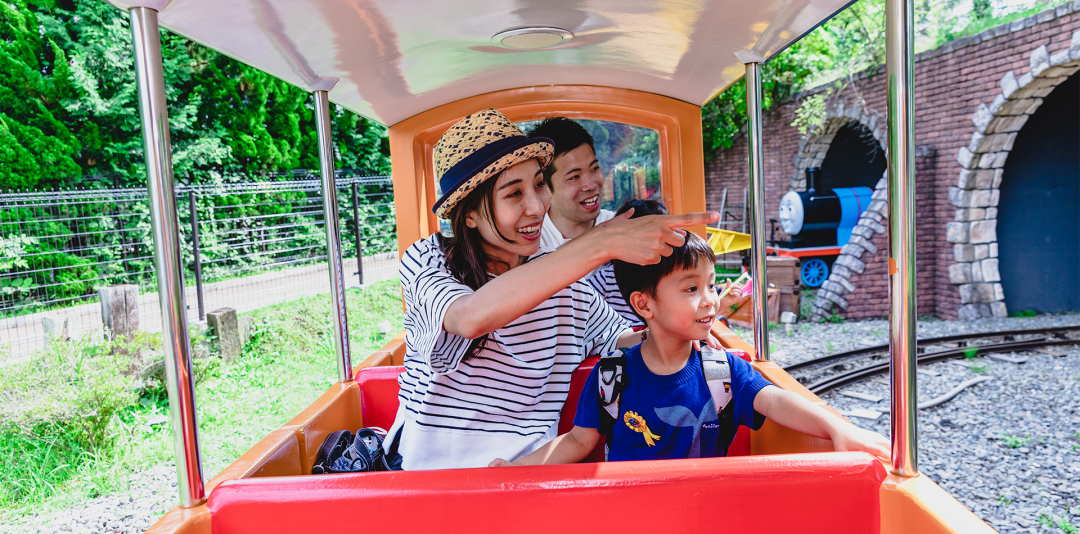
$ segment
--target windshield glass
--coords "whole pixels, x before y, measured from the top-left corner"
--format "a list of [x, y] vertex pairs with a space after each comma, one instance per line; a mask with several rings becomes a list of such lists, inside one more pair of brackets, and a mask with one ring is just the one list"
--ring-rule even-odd
[[[592, 120], [577, 120], [593, 137], [596, 155], [605, 177], [605, 185], [601, 203], [603, 209], [614, 211], [628, 201], [636, 199], [647, 199], [662, 200], [659, 147], [659, 136], [657, 130], [615, 122]], [[540, 120], [516, 123], [526, 133]]]

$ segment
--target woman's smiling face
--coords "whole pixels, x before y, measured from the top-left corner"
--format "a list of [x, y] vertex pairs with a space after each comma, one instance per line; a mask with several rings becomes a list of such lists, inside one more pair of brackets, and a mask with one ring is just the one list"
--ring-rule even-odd
[[[539, 250], [540, 230], [550, 203], [550, 194], [543, 180], [542, 170], [537, 160], [531, 159], [508, 168], [497, 177], [493, 192], [491, 217], [481, 209], [472, 211], [465, 216], [467, 226], [478, 230], [484, 241], [484, 249], [494, 259], [512, 268], [517, 266], [523, 257], [529, 257]], [[500, 274], [506, 270], [500, 265], [488, 266], [494, 274]]]

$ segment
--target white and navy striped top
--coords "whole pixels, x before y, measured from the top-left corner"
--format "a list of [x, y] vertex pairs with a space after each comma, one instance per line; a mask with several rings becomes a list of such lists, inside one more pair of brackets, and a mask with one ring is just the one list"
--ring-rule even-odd
[[613, 309], [626, 321], [633, 327], [644, 326], [644, 322], [634, 311], [621, 294], [613, 270], [613, 265], [609, 262], [594, 271], [585, 279], [609, 306]]
[[560, 411], [567, 398], [572, 372], [586, 356], [613, 351], [619, 335], [627, 330], [627, 324], [585, 282], [575, 282], [518, 319], [492, 333], [481, 355], [464, 361], [470, 340], [446, 332], [442, 327], [446, 311], [454, 300], [473, 291], [453, 277], [447, 268], [436, 234], [411, 245], [402, 257], [399, 271], [404, 293], [406, 338], [405, 371], [400, 377], [399, 409], [389, 436], [401, 429], [399, 449], [406, 470], [484, 466], [497, 457], [512, 460], [527, 454], [556, 435]]

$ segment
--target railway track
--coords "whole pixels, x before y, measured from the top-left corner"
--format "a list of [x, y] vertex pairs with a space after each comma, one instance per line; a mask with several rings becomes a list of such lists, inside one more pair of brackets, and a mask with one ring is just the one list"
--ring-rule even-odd
[[[997, 353], [1033, 350], [1050, 346], [1080, 344], [1080, 326], [1048, 328], [981, 333], [921, 339], [917, 343], [917, 360], [920, 365], [952, 359], [957, 359]], [[880, 345], [816, 358], [784, 367], [787, 372], [814, 393], [818, 394], [881, 374], [889, 372], [888, 345]]]

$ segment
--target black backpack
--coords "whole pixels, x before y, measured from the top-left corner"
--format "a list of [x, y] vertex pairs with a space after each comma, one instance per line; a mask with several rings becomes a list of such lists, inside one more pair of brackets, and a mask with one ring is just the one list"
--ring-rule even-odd
[[312, 469], [312, 474], [325, 474], [400, 470], [400, 466], [389, 460], [383, 450], [383, 437], [372, 428], [362, 428], [354, 434], [347, 430], [333, 431], [324, 441], [317, 452], [315, 464]]

